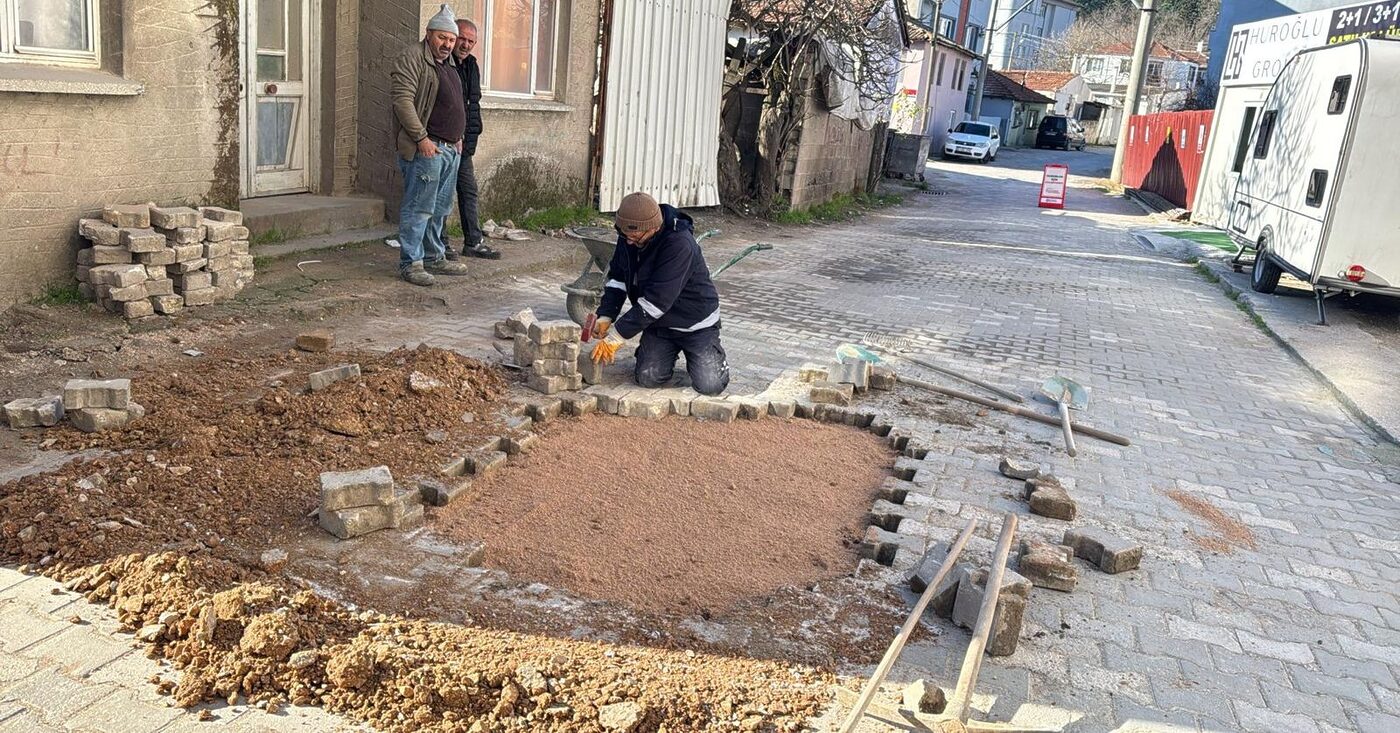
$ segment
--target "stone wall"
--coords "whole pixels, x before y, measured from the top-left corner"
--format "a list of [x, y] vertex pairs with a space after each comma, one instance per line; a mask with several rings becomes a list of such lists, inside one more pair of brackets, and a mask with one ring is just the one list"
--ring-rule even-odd
[[[223, 199], [237, 190], [238, 161], [237, 96], [229, 113], [227, 82], [236, 74], [237, 4], [187, 0], [128, 0], [124, 3], [103, 3], [104, 70], [144, 85], [144, 92], [135, 96], [0, 91], [0, 308], [30, 298], [50, 283], [70, 283], [79, 242], [75, 223], [79, 218], [99, 215], [104, 204], [156, 202], [162, 204], [237, 203]], [[223, 7], [235, 17], [221, 17]]]
[[810, 95], [806, 101], [807, 108], [795, 161], [781, 188], [787, 190], [791, 209], [804, 209], [827, 201], [839, 194], [851, 194], [865, 191], [869, 172], [875, 131], [860, 129], [855, 122], [837, 117], [823, 109]]

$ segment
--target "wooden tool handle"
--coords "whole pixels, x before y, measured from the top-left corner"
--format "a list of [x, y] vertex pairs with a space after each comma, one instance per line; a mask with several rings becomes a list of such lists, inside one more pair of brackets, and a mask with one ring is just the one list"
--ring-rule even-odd
[[1077, 456], [1077, 449], [1075, 445], [1074, 440], [1069, 408], [1066, 402], [1060, 401], [1058, 403], [1067, 454], [1072, 457]]

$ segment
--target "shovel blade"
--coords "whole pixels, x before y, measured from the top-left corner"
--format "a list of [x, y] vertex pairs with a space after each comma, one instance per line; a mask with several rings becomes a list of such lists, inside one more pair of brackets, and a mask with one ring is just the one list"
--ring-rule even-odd
[[1058, 402], [1064, 402], [1072, 409], [1081, 410], [1087, 407], [1089, 397], [1087, 389], [1072, 379], [1061, 376], [1055, 376], [1047, 379], [1041, 386], [1041, 393]]

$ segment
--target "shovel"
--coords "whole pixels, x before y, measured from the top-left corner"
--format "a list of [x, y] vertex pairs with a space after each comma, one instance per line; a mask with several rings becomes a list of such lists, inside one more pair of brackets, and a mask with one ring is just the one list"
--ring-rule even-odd
[[1048, 379], [1041, 385], [1041, 393], [1058, 404], [1067, 452], [1072, 457], [1077, 455], [1077, 450], [1074, 442], [1069, 409], [1082, 410], [1088, 405], [1088, 389], [1068, 377], [1056, 376]]

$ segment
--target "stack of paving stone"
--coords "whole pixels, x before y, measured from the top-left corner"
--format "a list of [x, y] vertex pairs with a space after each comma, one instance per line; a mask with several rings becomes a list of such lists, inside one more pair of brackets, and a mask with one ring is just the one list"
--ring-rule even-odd
[[342, 540], [348, 539], [383, 529], [399, 529], [411, 527], [423, 520], [424, 510], [418, 491], [397, 491], [390, 470], [386, 465], [346, 472], [326, 472], [321, 474], [319, 521], [321, 527]]
[[515, 335], [515, 363], [527, 369], [527, 386], [531, 389], [549, 395], [564, 391], [582, 389], [583, 379], [578, 370], [581, 328], [570, 320], [531, 322], [526, 332]]
[[159, 207], [152, 205], [106, 206], [101, 219], [79, 219], [79, 234], [92, 245], [78, 251], [76, 275], [83, 296], [101, 303], [105, 309], [130, 319], [173, 314], [188, 306], [202, 306], [233, 297], [251, 282], [255, 272], [246, 227], [242, 226], [242, 213], [215, 207]]
[[73, 379], [64, 384], [62, 399], [63, 413], [74, 427], [86, 432], [124, 429], [129, 422], [144, 417], [145, 411], [141, 405], [131, 400], [130, 379], [93, 380]]

